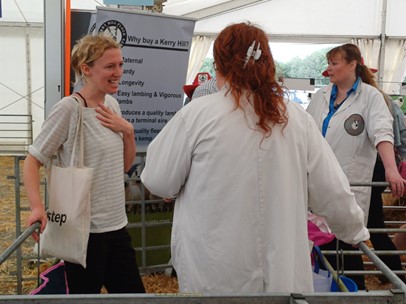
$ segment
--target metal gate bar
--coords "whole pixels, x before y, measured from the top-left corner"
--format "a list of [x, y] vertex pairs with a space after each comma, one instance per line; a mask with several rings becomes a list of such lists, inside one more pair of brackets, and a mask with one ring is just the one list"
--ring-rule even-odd
[[359, 248], [363, 251], [374, 264], [375, 266], [379, 268], [382, 272], [397, 288], [402, 290], [405, 294], [406, 292], [406, 286], [400, 278], [396, 275], [393, 272], [387, 265], [372, 252], [364, 242], [360, 242], [359, 244]]
[[0, 265], [9, 257], [10, 257], [12, 253], [18, 249], [22, 244], [34, 231], [40, 227], [40, 223], [36, 222], [22, 233], [0, 256]]
[[[16, 239], [18, 239], [21, 233], [20, 228], [20, 222], [19, 211], [21, 210], [20, 203], [20, 190], [21, 182], [19, 178], [20, 172], [19, 161], [23, 160], [26, 156], [15, 156], [15, 176], [11, 177], [15, 179], [16, 209], [18, 211], [16, 215], [17, 233]], [[147, 250], [159, 249], [167, 245], [161, 245], [156, 248], [153, 246], [145, 246], [145, 239], [144, 240], [142, 248], [136, 248], [136, 250], [142, 252], [143, 262], [140, 268], [141, 271], [152, 271], [161, 270], [172, 266], [169, 264], [149, 266], [144, 266], [146, 253]], [[405, 232], [405, 229], [390, 228], [392, 229], [371, 229], [370, 231], [375, 233], [394, 232]], [[374, 255], [384, 254], [387, 255], [391, 255], [406, 254], [406, 251], [373, 251]], [[144, 218], [140, 224], [131, 224], [130, 228], [141, 227], [144, 231], [141, 238], [145, 238], [145, 229], [145, 228], [151, 224], [145, 223], [145, 218]], [[21, 274], [17, 269], [17, 282], [18, 284], [17, 289], [18, 295], [22, 293], [21, 287], [22, 279]], [[388, 183], [374, 182], [372, 183], [356, 183], [359, 184], [368, 186], [384, 185], [388, 185]], [[142, 193], [143, 201], [141, 202], [130, 202], [143, 205], [144, 209], [146, 204], [144, 193]], [[396, 274], [402, 274], [406, 273], [405, 271], [391, 271], [391, 274], [397, 278]], [[378, 271], [364, 271], [362, 274], [371, 274], [382, 273]], [[363, 253], [359, 251], [349, 251], [348, 254], [362, 255]], [[8, 252], [0, 256], [0, 264], [8, 257], [4, 257]], [[398, 207], [399, 209], [406, 210], [406, 206], [389, 206], [392, 207]], [[19, 268], [21, 272], [21, 260], [24, 258], [20, 256], [18, 259], [20, 262], [18, 269]], [[336, 254], [335, 251], [328, 252], [328, 251], [322, 253], [331, 254], [331, 253]], [[145, 155], [141, 155], [143, 161], [145, 161]], [[344, 273], [353, 273], [350, 271], [344, 271]], [[143, 215], [145, 216], [145, 210], [143, 210]], [[163, 225], [167, 225], [170, 223], [163, 223]], [[355, 273], [361, 274], [359, 271]], [[142, 186], [142, 190], [144, 190]]]
[[62, 303], [67, 304], [119, 304], [123, 303], [130, 304], [294, 304], [292, 303], [301, 304], [307, 303], [318, 304], [324, 304], [328, 303], [335, 304], [341, 303], [350, 304], [362, 303], [364, 304], [397, 303], [401, 304], [405, 303], [405, 297], [404, 293], [398, 290], [390, 291], [378, 291], [347, 293], [336, 292], [324, 293], [293, 294], [285, 293], [274, 293], [249, 295], [227, 294], [216, 295], [182, 294], [136, 294], [132, 295], [126, 294], [113, 294], [109, 295], [105, 294], [97, 295], [77, 295], [61, 296], [57, 295], [29, 296], [8, 296], [0, 297], [1, 304], [35, 304], [39, 303], [44, 304], [58, 304]]

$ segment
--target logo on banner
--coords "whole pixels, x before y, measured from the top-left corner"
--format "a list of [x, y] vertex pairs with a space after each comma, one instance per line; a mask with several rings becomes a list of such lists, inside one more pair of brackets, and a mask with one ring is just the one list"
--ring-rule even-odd
[[122, 46], [124, 46], [126, 42], [127, 38], [127, 32], [125, 28], [122, 23], [116, 20], [109, 20], [102, 24], [99, 30], [99, 33], [103, 33], [110, 36]]
[[96, 27], [96, 23], [92, 23], [94, 24], [91, 26], [88, 34], [94, 35], [95, 33]]

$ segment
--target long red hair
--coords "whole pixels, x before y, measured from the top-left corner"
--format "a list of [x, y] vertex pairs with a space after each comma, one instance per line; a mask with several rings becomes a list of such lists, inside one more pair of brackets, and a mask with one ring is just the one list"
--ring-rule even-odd
[[[259, 118], [257, 124], [263, 132], [265, 137], [271, 136], [272, 131], [272, 126], [276, 124], [281, 124], [286, 125], [288, 121], [286, 106], [284, 102], [284, 91], [275, 79], [275, 73], [276, 69], [273, 57], [270, 50], [267, 36], [263, 30], [249, 23], [239, 23], [228, 26], [220, 32], [214, 43], [213, 52], [214, 60], [216, 64], [216, 70], [223, 76], [228, 84], [228, 93], [231, 93], [234, 98], [236, 103], [236, 107], [241, 107], [241, 98], [243, 93], [247, 92], [247, 96]], [[251, 56], [246, 63], [247, 51], [255, 40], [255, 50], [259, 42], [261, 51], [261, 56], [256, 60]]]

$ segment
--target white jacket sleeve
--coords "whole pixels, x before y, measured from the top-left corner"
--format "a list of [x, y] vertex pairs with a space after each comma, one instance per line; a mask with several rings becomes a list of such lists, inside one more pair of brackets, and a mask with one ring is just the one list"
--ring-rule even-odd
[[367, 98], [365, 114], [366, 116], [366, 128], [369, 135], [371, 141], [375, 147], [381, 142], [386, 141], [393, 143], [394, 142], [393, 135], [393, 117], [388, 108], [385, 102], [383, 95], [379, 91], [375, 90], [371, 90]]
[[166, 125], [149, 145], [147, 149], [146, 165], [141, 174], [141, 179], [146, 188], [152, 193], [161, 197], [171, 197], [176, 196], [184, 184], [189, 173], [192, 157], [192, 148], [188, 140], [186, 127], [181, 112], [178, 112]]
[[329, 145], [322, 136], [311, 116], [309, 114], [308, 127], [308, 192], [309, 206], [314, 214], [325, 217], [325, 218], [333, 233], [335, 233], [337, 238], [347, 243], [356, 244], [369, 239], [369, 233], [367, 229], [364, 225], [364, 214], [360, 207], [356, 203], [354, 195], [351, 191], [349, 183]]

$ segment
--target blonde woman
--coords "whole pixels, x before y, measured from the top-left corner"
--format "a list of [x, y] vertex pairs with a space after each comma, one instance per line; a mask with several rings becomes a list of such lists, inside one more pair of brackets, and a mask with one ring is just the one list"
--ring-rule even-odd
[[71, 155], [78, 116], [78, 107], [83, 107], [83, 118], [85, 143], [84, 158], [85, 165], [94, 169], [94, 173], [91, 192], [91, 223], [87, 254], [86, 269], [79, 265], [64, 261], [70, 293], [83, 294], [100, 293], [103, 284], [109, 293], [141, 293], [145, 291], [136, 263], [135, 252], [131, 244], [131, 239], [126, 229], [127, 219], [125, 211], [124, 182], [124, 172], [130, 169], [135, 157], [136, 149], [133, 126], [122, 118], [118, 102], [110, 95], [117, 92], [120, 79], [123, 73], [123, 62], [121, 48], [113, 39], [102, 35], [92, 36], [88, 35], [78, 41], [72, 51], [72, 64], [76, 77], [83, 85], [77, 93], [64, 98], [55, 105], [43, 125], [41, 132], [29, 149], [29, 153], [24, 164], [24, 181], [31, 210], [27, 224], [30, 225], [37, 221], [41, 221], [41, 232], [46, 228], [47, 216], [39, 191], [39, 170], [41, 166], [47, 164], [56, 152], [63, 166], [68, 166]]

